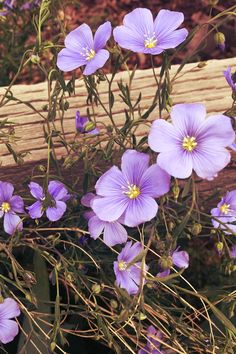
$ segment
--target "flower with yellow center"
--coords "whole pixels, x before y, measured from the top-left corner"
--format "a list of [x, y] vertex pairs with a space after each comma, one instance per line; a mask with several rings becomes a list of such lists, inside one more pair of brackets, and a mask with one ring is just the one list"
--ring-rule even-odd
[[120, 271], [125, 271], [127, 267], [127, 266], [126, 262], [122, 261], [119, 261], [118, 263], [118, 267]]
[[191, 152], [195, 149], [198, 144], [197, 145], [196, 138], [194, 137], [187, 136], [183, 138], [182, 146], [186, 151]]
[[223, 214], [227, 215], [229, 213], [230, 209], [230, 204], [227, 204], [225, 203], [220, 206], [220, 210]]
[[124, 192], [124, 194], [125, 194], [131, 199], [136, 199], [140, 194], [141, 193], [140, 188], [133, 184], [129, 184], [128, 187], [128, 191]]
[[8, 213], [11, 209], [11, 207], [9, 203], [7, 202], [3, 202], [1, 206], [1, 210], [6, 213]]

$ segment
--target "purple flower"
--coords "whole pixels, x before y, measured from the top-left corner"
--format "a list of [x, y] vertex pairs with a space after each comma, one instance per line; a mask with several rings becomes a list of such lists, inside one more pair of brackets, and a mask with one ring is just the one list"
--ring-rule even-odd
[[94, 73], [98, 69], [104, 66], [109, 57], [109, 52], [102, 48], [104, 48], [111, 35], [111, 24], [107, 21], [97, 29], [93, 39], [91, 28], [86, 24], [81, 25], [66, 36], [65, 41], [65, 48], [60, 51], [58, 55], [57, 64], [60, 70], [66, 71], [70, 71], [75, 69], [81, 66], [85, 66], [83, 73], [85, 75], [90, 75]]
[[161, 272], [160, 271], [157, 275], [157, 277], [165, 277], [169, 275], [170, 273], [170, 268], [174, 265], [178, 267], [179, 268], [184, 269], [188, 268], [189, 264], [189, 254], [185, 251], [179, 251], [179, 247], [177, 247], [175, 251], [172, 252], [170, 256], [166, 257], [164, 257], [160, 260]]
[[161, 10], [153, 22], [153, 16], [150, 10], [145, 8], [137, 8], [125, 16], [123, 21], [124, 25], [116, 27], [113, 32], [114, 37], [116, 42], [123, 48], [131, 50], [135, 52], [155, 55], [162, 53], [165, 49], [174, 48], [176, 47], [186, 39], [188, 32], [185, 28], [176, 30], [184, 20], [184, 15], [180, 12], [165, 10]]
[[[234, 191], [227, 192], [225, 196], [221, 199], [220, 203], [218, 203], [217, 208], [213, 208], [211, 211], [211, 215], [218, 219], [220, 221], [224, 223], [228, 228], [232, 230], [232, 232], [236, 233], [236, 190], [232, 190]], [[231, 233], [226, 229], [224, 225], [220, 224], [217, 220], [212, 219], [212, 223], [215, 228], [219, 227], [227, 233]]]
[[233, 143], [235, 138], [235, 134], [232, 127], [230, 118], [223, 115], [217, 115], [211, 116], [206, 119], [206, 114], [205, 107], [201, 104], [178, 104], [173, 107], [171, 114], [172, 124], [162, 119], [155, 120], [152, 126], [148, 141], [151, 149], [160, 153], [157, 158], [157, 162], [161, 168], [165, 170], [171, 175], [178, 178], [188, 178], [194, 170], [199, 177], [207, 179], [211, 179], [215, 174], [221, 170], [229, 163], [231, 156], [226, 147]]
[[230, 257], [232, 258], [236, 258], [236, 245], [232, 246], [232, 247], [230, 251]]
[[15, 321], [10, 319], [20, 315], [20, 311], [19, 307], [17, 303], [14, 299], [10, 298], [6, 298], [1, 304], [0, 302], [0, 341], [1, 343], [6, 344], [12, 341], [18, 333], [19, 331], [18, 325]]
[[40, 5], [41, 1], [42, 0], [29, 0], [31, 1], [27, 1], [21, 6], [21, 10], [30, 10]]
[[145, 273], [147, 272], [148, 268], [145, 263], [142, 270], [142, 262], [137, 262], [131, 265], [128, 265], [142, 252], [143, 248], [140, 242], [137, 242], [132, 245], [132, 241], [126, 243], [125, 247], [122, 250], [118, 256], [118, 260], [114, 262], [114, 270], [116, 278], [116, 282], [118, 286], [124, 289], [131, 295], [137, 294], [140, 286], [142, 282], [142, 278], [144, 281]]
[[159, 340], [163, 341], [163, 335], [161, 331], [156, 330], [156, 328], [152, 325], [147, 328], [147, 343], [144, 348], [139, 350], [138, 354], [166, 354], [166, 351], [160, 349], [161, 344]]
[[12, 184], [7, 182], [1, 182], [0, 180], [0, 218], [4, 216], [4, 228], [5, 232], [11, 235], [17, 230], [21, 231], [23, 228], [23, 224], [20, 218], [16, 213], [24, 213], [24, 204], [23, 200], [20, 196], [14, 195], [13, 197], [14, 188]]
[[30, 217], [34, 219], [42, 217], [45, 210], [47, 217], [50, 221], [57, 221], [62, 217], [66, 210], [66, 202], [70, 197], [66, 188], [60, 181], [56, 181], [49, 182], [47, 193], [44, 193], [43, 188], [38, 184], [32, 181], [29, 185], [30, 191], [33, 197], [38, 200], [28, 208]]
[[236, 72], [233, 74], [231, 74], [231, 67], [229, 66], [223, 73], [226, 80], [228, 84], [235, 93], [236, 91]]
[[[93, 211], [88, 211], [90, 212], [85, 212], [85, 217], [88, 221], [88, 225], [90, 236], [96, 240], [103, 232], [103, 238], [104, 242], [107, 246], [111, 247], [117, 244], [121, 244], [126, 242], [128, 237], [126, 229], [122, 226], [120, 220], [115, 221], [111, 222], [102, 221]], [[89, 193], [82, 197], [81, 202], [82, 205], [89, 207], [91, 206], [91, 201], [97, 196], [93, 193]]]
[[94, 199], [91, 203], [93, 210], [100, 219], [106, 221], [116, 221], [122, 216], [124, 225], [133, 227], [150, 220], [155, 217], [158, 209], [158, 205], [154, 199], [168, 192], [170, 187], [170, 176], [156, 164], [149, 167], [149, 155], [133, 150], [128, 150], [122, 155], [121, 172], [115, 165], [111, 168], [103, 175], [99, 179], [96, 184], [96, 189], [97, 195], [103, 197]]
[[30, 10], [40, 5], [41, 1], [42, 0], [30, 0], [32, 1], [28, 1], [24, 3], [21, 7], [21, 10]]
[[13, 8], [14, 4], [14, 1], [16, 0], [3, 0], [2, 5], [2, 7], [0, 3], [0, 16], [4, 16], [8, 15]]
[[77, 111], [76, 114], [76, 128], [78, 132], [85, 134], [99, 134], [99, 129], [95, 127], [94, 123], [90, 121], [89, 121], [88, 117], [84, 116], [81, 116], [79, 111]]

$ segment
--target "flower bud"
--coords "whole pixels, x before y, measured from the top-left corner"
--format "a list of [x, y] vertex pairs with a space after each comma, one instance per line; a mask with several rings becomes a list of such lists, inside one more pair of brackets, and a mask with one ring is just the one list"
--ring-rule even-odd
[[165, 256], [161, 258], [160, 261], [160, 265], [162, 269], [162, 270], [166, 270], [171, 268], [173, 265], [172, 257], [170, 256]]
[[215, 42], [217, 47], [222, 51], [226, 50], [225, 49], [225, 35], [221, 32], [217, 32], [216, 34], [215, 32], [214, 39]]
[[140, 312], [137, 314], [136, 313], [136, 318], [141, 321], [146, 319], [147, 317], [144, 313]]
[[112, 299], [110, 302], [111, 307], [114, 309], [118, 308], [118, 302], [116, 300]]
[[40, 62], [40, 58], [37, 53], [36, 55], [34, 54], [32, 54], [30, 60], [31, 58], [31, 62], [34, 64], [38, 64]]
[[202, 225], [198, 223], [196, 223], [192, 226], [191, 231], [191, 233], [195, 236], [199, 235], [201, 233], [202, 229]]
[[174, 229], [176, 225], [175, 224], [173, 221], [169, 221], [168, 224], [168, 229], [171, 231]]
[[180, 190], [179, 186], [176, 184], [175, 184], [172, 189], [173, 195], [175, 200], [177, 200], [179, 196]]
[[219, 242], [216, 243], [216, 248], [219, 254], [220, 253], [221, 253], [224, 247], [224, 244], [223, 243], [219, 241]]
[[54, 351], [56, 347], [56, 343], [55, 342], [51, 342], [50, 344], [50, 348], [52, 352]]
[[92, 289], [93, 293], [98, 294], [101, 292], [101, 286], [98, 284], [96, 283], [92, 285]]

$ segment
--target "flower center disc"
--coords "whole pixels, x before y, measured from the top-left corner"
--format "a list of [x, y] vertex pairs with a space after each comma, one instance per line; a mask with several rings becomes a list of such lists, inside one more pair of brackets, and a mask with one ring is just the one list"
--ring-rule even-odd
[[86, 60], [89, 61], [94, 58], [96, 54], [94, 50], [92, 49], [91, 49], [87, 51], [86, 56]]
[[132, 185], [128, 185], [128, 191], [124, 193], [131, 199], [134, 199], [138, 197], [140, 194], [141, 193], [140, 188], [135, 185], [131, 184]]
[[197, 145], [196, 138], [194, 137], [187, 136], [183, 138], [182, 146], [186, 151], [191, 152], [195, 149], [198, 144]]
[[145, 47], [150, 49], [156, 47], [157, 43], [157, 38], [156, 40], [155, 36], [151, 36], [153, 37], [150, 37], [146, 39], [145, 39], [144, 43]]
[[220, 208], [220, 211], [224, 214], [226, 215], [226, 213], [227, 215], [230, 210], [230, 204], [225, 204], [227, 203], [223, 204]]
[[118, 267], [120, 271], [125, 271], [127, 267], [127, 266], [126, 262], [122, 261], [119, 261], [118, 263]]
[[1, 206], [1, 210], [6, 213], [10, 211], [11, 208], [9, 203], [7, 202], [3, 202]]

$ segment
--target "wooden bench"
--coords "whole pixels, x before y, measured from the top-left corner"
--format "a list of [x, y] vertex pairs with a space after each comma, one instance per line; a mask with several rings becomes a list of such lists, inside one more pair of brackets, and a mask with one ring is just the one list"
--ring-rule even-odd
[[[23, 103], [11, 101], [0, 108], [0, 120], [8, 118], [8, 120], [15, 123], [15, 134], [19, 139], [14, 147], [17, 151], [30, 153], [25, 158], [25, 162], [23, 166], [17, 166], [8, 150], [4, 144], [0, 144], [0, 160], [2, 165], [0, 171], [0, 180], [8, 180], [15, 183], [19, 183], [24, 176], [28, 175], [33, 167], [41, 162], [46, 161], [48, 152], [43, 130], [44, 120], [39, 114]], [[236, 68], [236, 58], [231, 58], [222, 60], [209, 60], [204, 67], [200, 68], [197, 63], [186, 64], [184, 68], [176, 77], [173, 86], [173, 91], [171, 96], [173, 100], [173, 104], [180, 103], [200, 102], [205, 104], [208, 114], [219, 114], [224, 112], [232, 106], [231, 90], [227, 84], [223, 75], [223, 71], [229, 66]], [[77, 79], [75, 95], [68, 99], [70, 105], [69, 108], [65, 113], [64, 124], [66, 140], [74, 139], [75, 133], [75, 114], [78, 109], [85, 116], [87, 107], [86, 102], [87, 92], [82, 79]], [[48, 91], [47, 90], [47, 84], [44, 82], [33, 85], [16, 85], [11, 88], [13, 96], [23, 102], [30, 102], [42, 115], [46, 117], [47, 113], [43, 111], [43, 106], [47, 104]], [[133, 98], [137, 98], [140, 92], [142, 92], [142, 99], [140, 103], [140, 107], [142, 111], [147, 110], [151, 104], [156, 87], [156, 85], [151, 68], [146, 70], [137, 70], [134, 77], [131, 90]], [[124, 108], [124, 104], [119, 96], [120, 92], [117, 83], [121, 80], [128, 82], [128, 72], [120, 72], [115, 78], [112, 87], [115, 98], [115, 103], [113, 107], [114, 118], [118, 126], [122, 126], [125, 119]], [[222, 179], [222, 175], [209, 184], [204, 182], [202, 189], [206, 190], [213, 185], [230, 189], [235, 188], [235, 174], [232, 162], [227, 169], [226, 178]], [[99, 105], [95, 109], [97, 121], [101, 121], [105, 124], [109, 124], [109, 119], [101, 106]], [[102, 81], [99, 86], [99, 90], [103, 103], [107, 106], [108, 101], [107, 88], [107, 81]], [[66, 155], [66, 149], [60, 145], [56, 144], [56, 153], [59, 158]], [[149, 121], [158, 117], [158, 107], [149, 115]], [[174, 77], [178, 69], [178, 64], [171, 67], [171, 77]], [[147, 128], [137, 131], [139, 135], [147, 134]], [[0, 88], [0, 95], [4, 94], [6, 88]], [[60, 122], [56, 118], [56, 124], [60, 130]], [[159, 69], [156, 69], [156, 73], [159, 74]]]

